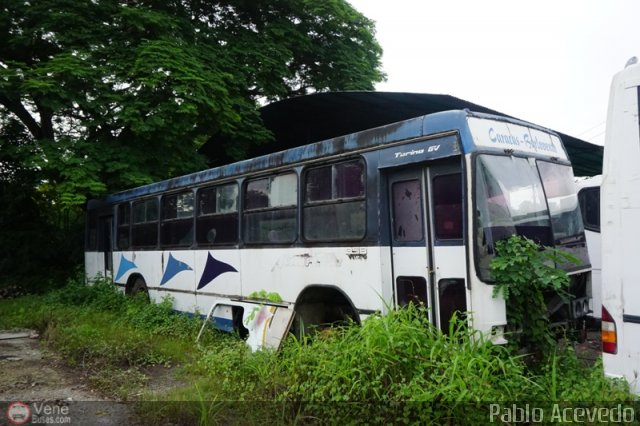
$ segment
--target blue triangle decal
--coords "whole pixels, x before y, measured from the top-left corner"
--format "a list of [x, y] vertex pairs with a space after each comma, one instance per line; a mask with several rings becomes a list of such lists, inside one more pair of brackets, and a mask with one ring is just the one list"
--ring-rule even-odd
[[198, 290], [202, 288], [207, 285], [219, 276], [224, 273], [229, 272], [238, 272], [234, 267], [229, 264], [220, 261], [216, 259], [209, 253], [205, 267], [201, 278], [197, 287]]
[[120, 262], [116, 276], [114, 281], [118, 281], [121, 278], [129, 271], [133, 269], [137, 268], [137, 266], [134, 262], [130, 261], [123, 256], [125, 255], [121, 255]]
[[185, 263], [177, 260], [169, 253], [169, 258], [162, 278], [160, 284], [161, 286], [167, 282], [180, 272], [188, 270], [192, 270], [192, 268]]

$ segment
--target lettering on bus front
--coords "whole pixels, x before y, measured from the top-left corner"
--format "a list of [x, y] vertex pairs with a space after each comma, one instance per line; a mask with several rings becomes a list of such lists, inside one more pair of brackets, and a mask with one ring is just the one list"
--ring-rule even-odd
[[515, 150], [526, 153], [539, 154], [547, 154], [562, 160], [568, 159], [561, 142], [559, 138], [555, 135], [542, 130], [513, 123], [509, 123], [493, 120], [474, 117], [468, 117], [469, 128], [473, 137], [473, 141], [477, 148], [497, 148], [502, 149]]
[[534, 135], [532, 136], [527, 133], [523, 133], [522, 138], [513, 135], [500, 133], [491, 127], [488, 132], [489, 140], [494, 143], [508, 145], [512, 145], [519, 147], [522, 145], [526, 146], [529, 150], [536, 151], [543, 151], [557, 153], [557, 148], [553, 143], [541, 141]]

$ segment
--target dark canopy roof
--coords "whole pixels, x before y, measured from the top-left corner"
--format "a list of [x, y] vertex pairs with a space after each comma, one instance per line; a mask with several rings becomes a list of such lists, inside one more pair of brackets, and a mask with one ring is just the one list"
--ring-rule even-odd
[[[269, 146], [269, 151], [273, 151], [326, 139], [419, 116], [447, 110], [464, 109], [491, 114], [508, 115], [449, 95], [387, 92], [329, 92], [297, 97], [270, 104], [262, 108], [261, 114], [265, 124], [276, 136], [276, 143]], [[578, 176], [588, 176], [602, 173], [603, 146], [595, 145], [563, 133], [557, 132], [562, 139], [574, 168], [574, 174]]]
[[[448, 95], [388, 92], [329, 92], [297, 97], [269, 104], [261, 109], [261, 115], [266, 127], [274, 133], [275, 141], [252, 150], [250, 156], [270, 153], [371, 128], [441, 111], [467, 109], [477, 112], [504, 115], [509, 115]], [[601, 173], [602, 165], [603, 147], [558, 132], [563, 141], [573, 166], [575, 176], [589, 176]]]

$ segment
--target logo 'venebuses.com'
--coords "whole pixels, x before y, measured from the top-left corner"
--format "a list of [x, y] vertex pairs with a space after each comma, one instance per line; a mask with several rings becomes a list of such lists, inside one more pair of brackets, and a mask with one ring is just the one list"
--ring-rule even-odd
[[14, 402], [9, 405], [7, 411], [7, 418], [11, 424], [22, 425], [27, 423], [30, 419], [31, 415], [31, 411], [29, 407], [26, 403], [21, 402], [17, 401], [19, 402]]

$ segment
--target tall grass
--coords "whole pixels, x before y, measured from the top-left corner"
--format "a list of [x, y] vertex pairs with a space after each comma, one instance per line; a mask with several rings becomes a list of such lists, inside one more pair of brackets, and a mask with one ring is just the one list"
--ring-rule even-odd
[[[198, 362], [190, 366], [189, 374], [196, 379], [194, 390], [184, 389], [165, 398], [184, 401], [173, 413], [188, 418], [228, 424], [260, 423], [268, 419], [273, 422], [366, 423], [420, 423], [481, 424], [489, 418], [489, 403], [571, 401], [630, 401], [632, 397], [624, 387], [604, 379], [601, 364], [585, 369], [569, 345], [558, 351], [550, 362], [535, 370], [530, 369], [521, 357], [513, 355], [506, 347], [494, 345], [466, 329], [461, 322], [453, 326], [448, 334], [444, 334], [430, 324], [423, 309], [412, 306], [383, 316], [372, 316], [359, 327], [336, 328], [315, 336], [312, 343], [289, 338], [280, 353], [265, 351], [251, 354], [243, 344], [231, 342], [204, 351]], [[213, 419], [201, 411], [202, 401], [216, 401], [216, 413]], [[199, 403], [187, 403], [195, 397]]]
[[493, 345], [457, 322], [444, 334], [428, 322], [426, 310], [412, 305], [384, 316], [371, 316], [360, 326], [329, 329], [301, 340], [289, 336], [280, 352], [260, 351], [254, 353], [237, 337], [208, 330], [201, 345], [194, 344], [200, 321], [172, 313], [170, 299], [156, 306], [122, 296], [111, 284], [104, 282], [89, 288], [75, 282], [65, 289], [50, 294], [0, 302], [0, 328], [29, 327], [41, 330], [48, 346], [71, 363], [88, 371], [93, 383], [105, 392], [123, 399], [141, 394], [146, 380], [144, 368], [150, 365], [182, 364], [177, 374], [186, 385], [164, 394], [142, 394], [141, 417], [150, 423], [200, 424], [381, 423], [481, 424], [488, 420], [489, 403], [577, 401], [632, 401], [625, 384], [605, 380], [600, 362], [585, 368], [569, 344], [560, 345], [548, 361], [533, 370], [522, 358], [511, 353], [507, 347]]
[[482, 416], [482, 405], [473, 405], [485, 401], [506, 401], [518, 399], [528, 387], [536, 385], [527, 377], [523, 364], [516, 358], [510, 357], [505, 348], [491, 344], [470, 332], [460, 323], [446, 336], [428, 322], [428, 315], [424, 309], [411, 306], [383, 317], [373, 317], [364, 322], [363, 327], [342, 329], [311, 345], [292, 344], [286, 347], [284, 353], [287, 374], [295, 378], [281, 398], [299, 402], [306, 417], [322, 419], [369, 419], [374, 423], [447, 422], [458, 418], [472, 403], [475, 415]]

